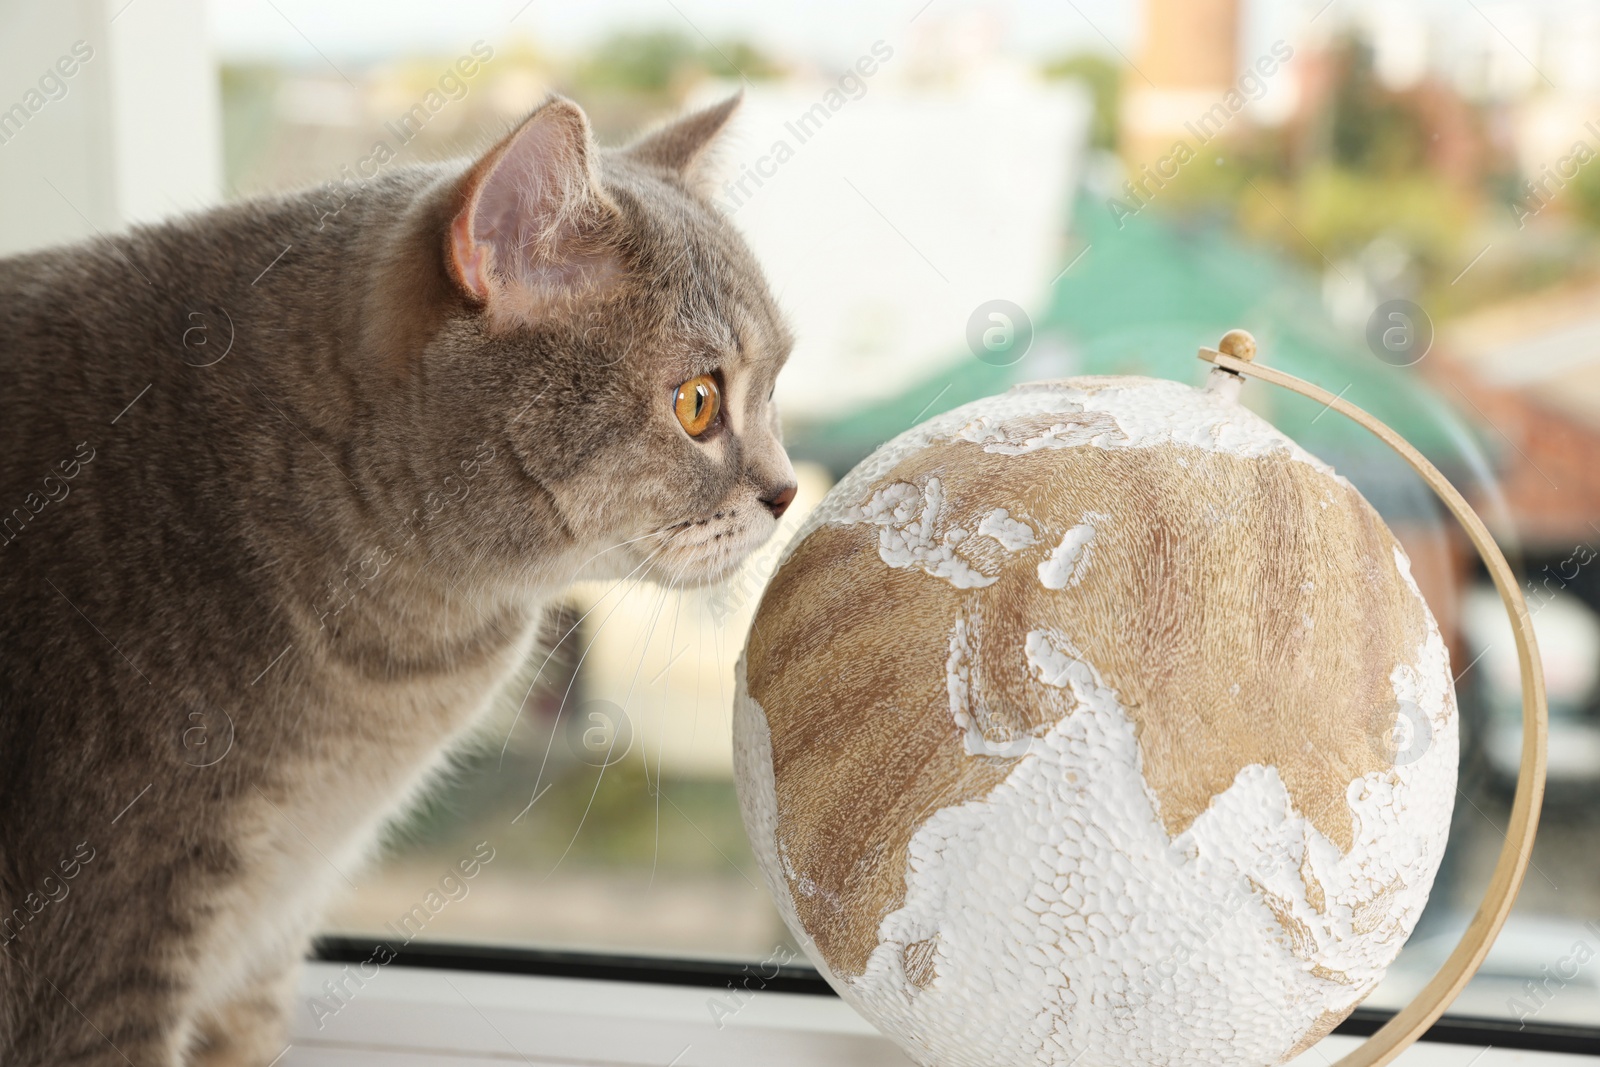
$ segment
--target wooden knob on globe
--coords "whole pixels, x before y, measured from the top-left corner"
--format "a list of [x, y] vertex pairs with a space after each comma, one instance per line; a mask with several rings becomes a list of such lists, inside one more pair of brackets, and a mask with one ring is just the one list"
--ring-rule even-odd
[[1246, 362], [1254, 361], [1257, 351], [1257, 345], [1253, 335], [1243, 329], [1235, 329], [1227, 332], [1219, 341], [1218, 351]]
[[[1095, 1064], [1267, 1065], [1285, 1062], [1322, 1037], [1373, 989], [1418, 921], [1443, 853], [1455, 791], [1458, 723], [1446, 649], [1393, 535], [1350, 483], [1229, 397], [1167, 381], [1117, 376], [1028, 384], [937, 417], [891, 441], [849, 473], [808, 518], [766, 590], [739, 667], [734, 727], [740, 804], [767, 882], [790, 929], [841, 995], [927, 1067]], [[1221, 344], [1247, 360], [1248, 333]]]

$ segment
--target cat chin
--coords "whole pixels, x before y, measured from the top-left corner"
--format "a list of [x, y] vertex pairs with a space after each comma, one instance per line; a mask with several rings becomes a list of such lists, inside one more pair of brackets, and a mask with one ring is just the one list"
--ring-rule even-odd
[[738, 552], [724, 556], [719, 553], [717, 558], [685, 561], [675, 564], [660, 561], [650, 569], [650, 579], [657, 583], [678, 588], [699, 588], [717, 584], [732, 576], [747, 557], [748, 552]]
[[696, 575], [685, 576], [673, 584], [680, 587], [691, 588], [701, 588], [716, 585], [730, 578], [738, 569], [743, 560], [742, 556], [715, 566], [711, 569]]
[[648, 572], [651, 581], [675, 587], [696, 588], [714, 585], [731, 577], [751, 555], [767, 538], [763, 536], [755, 536], [742, 543], [723, 540], [683, 546], [677, 551], [668, 551], [653, 561]]

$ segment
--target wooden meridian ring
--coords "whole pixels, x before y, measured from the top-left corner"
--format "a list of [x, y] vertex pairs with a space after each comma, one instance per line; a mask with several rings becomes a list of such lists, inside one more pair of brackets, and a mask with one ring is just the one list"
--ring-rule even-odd
[[1420, 475], [1460, 523], [1487, 568], [1511, 620], [1521, 672], [1523, 740], [1517, 787], [1505, 840], [1483, 900], [1458, 945], [1426, 986], [1392, 1019], [1333, 1067], [1383, 1067], [1421, 1037], [1458, 995], [1482, 963], [1511, 910], [1530, 860], [1545, 787], [1548, 716], [1544, 679], [1530, 614], [1513, 572], [1481, 519], [1454, 487], [1419, 451], [1383, 422], [1338, 396], [1282, 371], [1255, 364], [1256, 343], [1247, 332], [1235, 329], [1223, 337], [1217, 350], [1200, 348], [1199, 358], [1215, 365], [1218, 373], [1255, 378], [1316, 400], [1366, 428], [1401, 456]]

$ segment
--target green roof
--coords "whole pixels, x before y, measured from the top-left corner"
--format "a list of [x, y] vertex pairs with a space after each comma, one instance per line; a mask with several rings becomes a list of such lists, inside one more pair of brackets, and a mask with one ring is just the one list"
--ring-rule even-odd
[[[833, 420], [796, 426], [789, 435], [792, 452], [843, 472], [888, 439], [931, 416], [1029, 380], [1081, 374], [1138, 374], [1200, 384], [1209, 368], [1195, 357], [1199, 345], [1213, 346], [1229, 328], [1246, 328], [1257, 337], [1261, 361], [1338, 393], [1394, 428], [1448, 473], [1461, 470], [1474, 444], [1463, 437], [1460, 421], [1422, 381], [1417, 367], [1395, 368], [1372, 355], [1361, 338], [1336, 328], [1321, 305], [1315, 276], [1280, 255], [1244, 241], [1215, 224], [1188, 226], [1150, 210], [1117, 223], [1103, 205], [1084, 197], [1076, 205], [1070, 256], [1080, 257], [1052, 286], [1047, 307], [1035, 317], [1033, 346], [1025, 357], [1009, 367], [991, 366], [962, 351], [938, 371], [901, 393]], [[1298, 395], [1253, 381], [1245, 387], [1244, 402], [1314, 453], [1347, 474], [1386, 514], [1424, 500], [1432, 507], [1420, 482], [1388, 449], [1360, 427]]]

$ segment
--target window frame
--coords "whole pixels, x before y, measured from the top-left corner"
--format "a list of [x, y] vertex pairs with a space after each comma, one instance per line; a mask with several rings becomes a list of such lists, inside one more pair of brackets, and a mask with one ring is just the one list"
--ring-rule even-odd
[[[398, 948], [380, 940], [344, 935], [324, 935], [315, 940], [310, 959], [322, 963], [357, 964], [372, 958], [374, 947], [382, 944], [395, 954], [387, 966], [715, 989], [733, 989], [837, 998], [837, 994], [814, 967], [803, 964], [766, 964], [726, 959], [621, 954], [458, 942], [413, 942]], [[1445, 1014], [1420, 1037], [1423, 1042], [1492, 1047], [1507, 1050], [1600, 1056], [1600, 1027]], [[1369, 1037], [1397, 1013], [1386, 1009], [1359, 1007], [1332, 1031], [1337, 1036]]]

